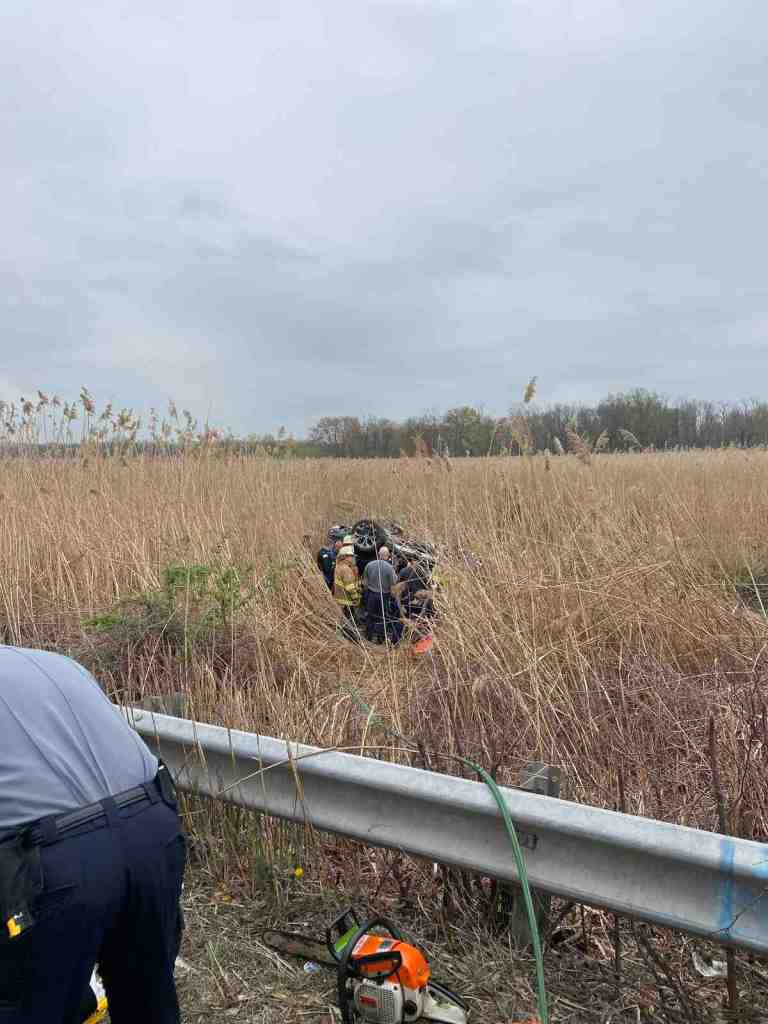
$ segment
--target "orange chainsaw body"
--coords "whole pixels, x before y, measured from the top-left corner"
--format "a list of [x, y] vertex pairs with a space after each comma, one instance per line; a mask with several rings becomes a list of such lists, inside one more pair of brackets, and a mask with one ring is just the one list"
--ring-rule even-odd
[[[352, 962], [359, 957], [396, 950], [403, 960], [398, 968], [393, 960], [393, 969], [387, 980], [397, 981], [404, 988], [418, 991], [428, 984], [430, 977], [429, 966], [423, 954], [415, 947], [402, 941], [373, 934], [365, 934], [358, 942], [352, 952], [351, 957]], [[380, 963], [374, 966], [361, 965], [360, 970], [361, 974], [376, 974], [380, 976], [381, 972], [387, 968]]]

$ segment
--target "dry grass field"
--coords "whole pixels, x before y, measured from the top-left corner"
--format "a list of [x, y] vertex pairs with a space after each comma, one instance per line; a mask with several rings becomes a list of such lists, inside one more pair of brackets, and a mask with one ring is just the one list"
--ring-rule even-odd
[[[4, 458], [0, 478], [0, 625], [5, 642], [66, 650], [94, 670], [116, 699], [129, 702], [150, 694], [185, 691], [190, 717], [320, 745], [397, 748], [399, 744], [369, 722], [355, 695], [431, 751], [463, 754], [494, 768], [500, 781], [514, 783], [522, 763], [537, 759], [561, 766], [566, 798], [718, 830], [713, 753], [731, 833], [764, 841], [768, 833], [768, 622], [762, 606], [768, 592], [768, 453], [762, 450], [594, 456], [588, 465], [571, 456], [455, 460], [309, 461], [225, 454], [210, 446], [173, 458], [102, 456], [91, 446], [72, 458]], [[357, 647], [338, 634], [338, 612], [312, 558], [329, 524], [365, 515], [397, 519], [409, 534], [437, 544], [442, 578], [435, 646], [430, 656]], [[206, 878], [256, 877], [243, 849], [243, 816], [207, 809], [190, 813]], [[339, 843], [309, 854], [289, 830], [260, 821], [256, 845], [269, 865], [303, 856], [316, 876], [331, 879], [342, 852]]]
[[[93, 667], [120, 698], [185, 689], [198, 718], [319, 744], [359, 743], [362, 723], [347, 688], [356, 688], [400, 729], [436, 750], [463, 753], [498, 769], [502, 779], [524, 760], [538, 759], [562, 765], [569, 798], [608, 807], [616, 801], [618, 771], [624, 774], [628, 810], [704, 827], [716, 826], [707, 737], [710, 715], [714, 720], [718, 757], [735, 833], [758, 837], [768, 834], [768, 795], [759, 783], [768, 759], [765, 687], [768, 623], [761, 609], [761, 574], [768, 571], [768, 453], [732, 451], [720, 453], [602, 456], [586, 467], [571, 457], [427, 462], [284, 461], [186, 456], [180, 459], [5, 460], [0, 485], [0, 621], [7, 642], [67, 649]], [[311, 533], [316, 550], [330, 521], [369, 514], [395, 517], [412, 533], [438, 544], [443, 587], [434, 656], [424, 659], [357, 648], [336, 634], [337, 611], [302, 538]]]

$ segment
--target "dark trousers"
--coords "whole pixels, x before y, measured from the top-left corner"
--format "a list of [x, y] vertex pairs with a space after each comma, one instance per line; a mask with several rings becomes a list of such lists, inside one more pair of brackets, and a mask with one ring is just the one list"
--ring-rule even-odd
[[80, 1010], [94, 965], [98, 963], [107, 994], [111, 1024], [178, 1024], [180, 1018], [174, 980], [174, 965], [180, 944], [182, 923], [179, 903], [186, 859], [186, 845], [177, 811], [158, 798], [122, 808], [108, 802], [106, 819], [80, 828], [40, 848], [44, 888], [32, 907], [37, 923], [15, 939], [0, 939], [0, 1024], [81, 1024]]
[[383, 595], [366, 589], [364, 598], [366, 615], [366, 633], [367, 639], [377, 642], [385, 642], [398, 643], [401, 637], [403, 629], [399, 616], [399, 610], [395, 599], [390, 595]]

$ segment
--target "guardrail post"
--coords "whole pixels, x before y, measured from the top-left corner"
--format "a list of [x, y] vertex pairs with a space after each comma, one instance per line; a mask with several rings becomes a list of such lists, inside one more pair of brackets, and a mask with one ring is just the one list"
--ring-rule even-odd
[[[514, 884], [501, 886], [499, 894], [500, 900], [499, 909], [507, 923], [511, 935], [517, 947], [524, 948], [531, 945], [530, 929], [521, 886]], [[518, 788], [544, 796], [560, 797], [561, 772], [558, 767], [539, 762], [533, 762], [525, 765], [521, 771]], [[537, 890], [531, 890], [539, 931], [543, 931], [548, 919], [551, 901], [550, 896]]]
[[173, 693], [149, 696], [135, 703], [135, 707], [145, 709], [153, 713], [169, 715], [178, 718], [186, 718], [186, 696], [184, 692], [178, 691]]

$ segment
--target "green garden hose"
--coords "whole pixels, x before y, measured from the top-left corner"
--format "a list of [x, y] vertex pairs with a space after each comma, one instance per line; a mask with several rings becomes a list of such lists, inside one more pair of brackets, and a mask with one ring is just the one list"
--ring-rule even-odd
[[[514, 823], [505, 800], [498, 785], [491, 775], [480, 765], [466, 758], [455, 755], [448, 755], [438, 752], [432, 752], [434, 756], [449, 757], [460, 762], [477, 774], [489, 789], [499, 809], [510, 841], [529, 926], [536, 965], [536, 984], [538, 1011], [541, 1024], [549, 1024], [549, 1012], [544, 970], [543, 954], [539, 930], [525, 863]], [[416, 752], [424, 749], [411, 738], [403, 735], [395, 728], [384, 721], [371, 706], [367, 704], [352, 687], [342, 687], [361, 709], [365, 711], [369, 722], [377, 725], [387, 733], [412, 747]]]
[[519, 881], [522, 891], [532, 942], [536, 966], [536, 983], [538, 1008], [541, 1024], [549, 1024], [549, 1012], [544, 971], [543, 954], [538, 926], [525, 864], [515, 826], [511, 818], [507, 804], [495, 780], [482, 766], [460, 756], [459, 760], [477, 773], [489, 789], [500, 811], [511, 844]]

